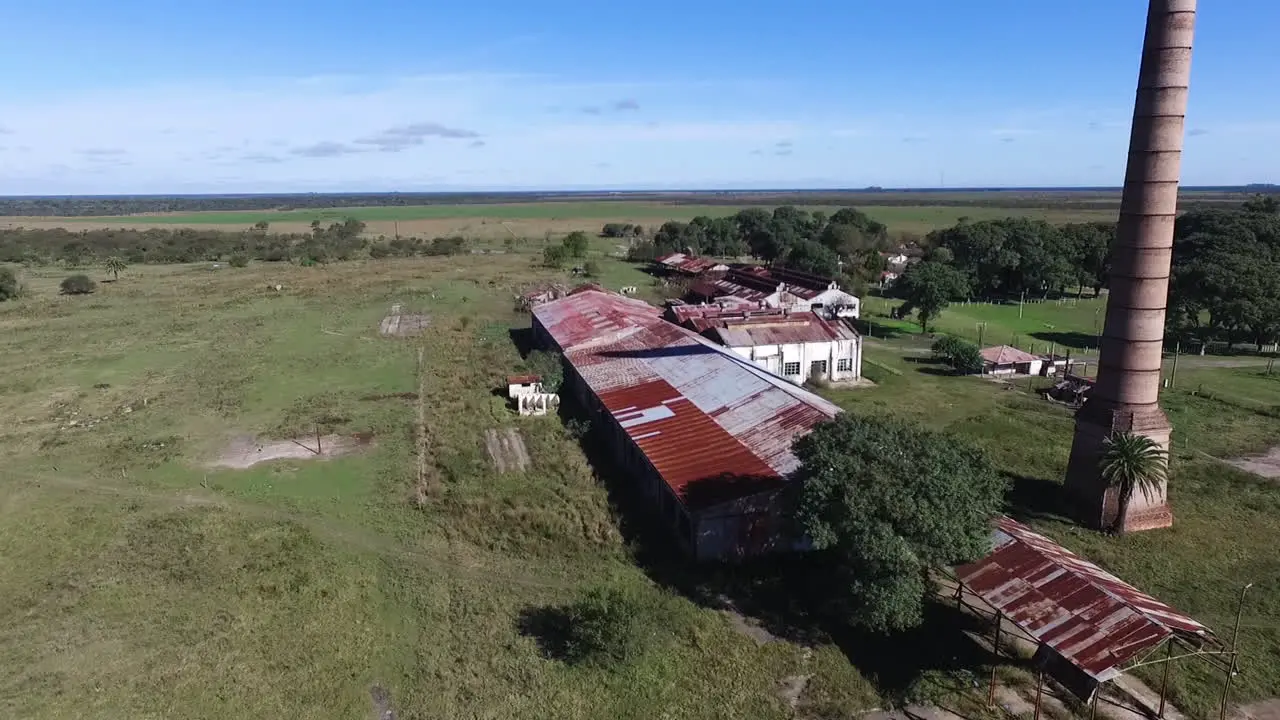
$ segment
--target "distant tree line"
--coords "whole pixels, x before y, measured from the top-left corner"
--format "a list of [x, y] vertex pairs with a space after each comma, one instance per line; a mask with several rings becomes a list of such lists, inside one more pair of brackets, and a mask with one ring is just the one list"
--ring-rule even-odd
[[[1091, 290], [1095, 296], [1109, 281], [1114, 224], [1089, 223], [1055, 226], [1039, 221], [1013, 218], [961, 224], [929, 234], [925, 261], [913, 266], [892, 286], [892, 293], [906, 301], [901, 311], [916, 314], [924, 329], [951, 301], [969, 298], [1014, 300], [1024, 295], [1042, 297]], [[1176, 219], [1166, 334], [1173, 341], [1252, 343], [1260, 347], [1280, 341], [1280, 202], [1269, 196], [1258, 196], [1234, 209], [1200, 208], [1184, 213]]]
[[73, 266], [104, 263], [116, 258], [126, 264], [159, 264], [225, 260], [234, 265], [241, 265], [250, 260], [309, 264], [348, 260], [367, 255], [374, 258], [426, 255], [451, 255], [467, 251], [467, 240], [457, 236], [426, 240], [414, 237], [370, 238], [364, 236], [365, 224], [357, 220], [349, 219], [325, 226], [315, 221], [309, 233], [273, 233], [264, 221], [245, 231], [208, 230], [187, 228], [101, 229], [74, 231], [63, 229], [0, 229], [0, 263], [48, 264], [63, 263]]
[[[489, 203], [576, 203], [595, 201], [707, 205], [772, 206], [780, 204], [838, 206], [854, 204], [865, 206], [933, 206], [1024, 208], [1067, 207], [1084, 210], [1118, 210], [1119, 191], [1113, 190], [892, 190], [870, 188], [859, 190], [772, 192], [723, 191], [719, 192], [553, 193], [437, 193], [267, 194], [182, 196], [0, 197], [0, 216], [50, 216], [77, 217], [169, 212], [230, 211], [284, 211], [302, 209], [482, 204]], [[1234, 207], [1247, 200], [1253, 192], [1278, 193], [1275, 186], [1260, 185], [1235, 188], [1206, 189], [1184, 188], [1180, 198], [1183, 207], [1203, 206]]]

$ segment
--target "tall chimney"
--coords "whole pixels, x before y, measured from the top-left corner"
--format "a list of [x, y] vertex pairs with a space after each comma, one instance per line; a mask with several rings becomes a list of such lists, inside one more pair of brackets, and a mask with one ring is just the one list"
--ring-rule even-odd
[[[1148, 436], [1168, 450], [1172, 426], [1157, 403], [1161, 382], [1164, 329], [1191, 58], [1196, 0], [1150, 0], [1117, 234], [1114, 244], [1107, 305], [1096, 382], [1087, 402], [1078, 413], [1065, 485], [1086, 523], [1102, 528], [1114, 521], [1119, 505], [1116, 491], [1101, 480], [1098, 464], [1104, 439], [1112, 433], [1127, 432]], [[1130, 531], [1169, 527], [1173, 521], [1164, 484], [1150, 500], [1138, 491], [1132, 499], [1124, 526]]]

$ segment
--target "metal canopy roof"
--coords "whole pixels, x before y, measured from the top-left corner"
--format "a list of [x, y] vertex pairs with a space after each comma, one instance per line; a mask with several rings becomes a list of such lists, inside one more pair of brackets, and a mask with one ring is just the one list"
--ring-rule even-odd
[[979, 562], [955, 568], [959, 581], [1023, 630], [1100, 683], [1121, 675], [1123, 664], [1156, 647], [1174, 634], [1202, 640], [1213, 636], [1207, 627], [1126, 583], [1106, 571], [1006, 516], [996, 520], [992, 553]]

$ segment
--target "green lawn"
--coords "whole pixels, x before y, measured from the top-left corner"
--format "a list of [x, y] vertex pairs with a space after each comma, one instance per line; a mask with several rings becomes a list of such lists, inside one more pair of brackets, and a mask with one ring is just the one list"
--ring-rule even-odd
[[[1097, 334], [1105, 318], [1105, 296], [1094, 298], [1087, 297], [1007, 303], [965, 302], [952, 303], [931, 324], [931, 330], [959, 336], [986, 346], [1007, 344], [1045, 354], [1051, 347], [1096, 351]], [[914, 317], [908, 320], [893, 320], [888, 317], [890, 309], [902, 305], [900, 300], [872, 296], [865, 298], [863, 316], [890, 333], [919, 333], [920, 328]]]
[[[258, 222], [333, 222], [348, 218], [370, 221], [400, 221], [465, 218], [507, 220], [582, 220], [585, 225], [625, 219], [658, 224], [666, 220], [688, 220], [698, 215], [721, 216], [732, 214], [747, 206], [678, 204], [630, 201], [592, 201], [501, 204], [475, 204], [337, 208], [318, 210], [224, 212], [205, 212], [90, 218], [75, 218], [74, 222], [127, 222], [135, 224], [198, 224], [246, 226]], [[1029, 208], [923, 206], [867, 206], [862, 209], [894, 230], [920, 232], [953, 225], [962, 217], [977, 220], [1014, 216], [1040, 218], [1055, 222], [1114, 219], [1115, 212], [1107, 210], [1082, 210], [1065, 207]], [[810, 211], [821, 210], [830, 213], [840, 208], [833, 206], [805, 206]]]
[[[262, 264], [211, 271], [206, 266], [134, 267], [90, 297], [58, 297], [59, 269], [20, 271], [30, 296], [0, 306], [0, 417], [0, 543], [0, 658], [11, 671], [0, 682], [0, 713], [7, 717], [366, 717], [374, 713], [373, 687], [386, 689], [398, 717], [753, 717], [847, 717], [884, 703], [896, 682], [855, 647], [818, 638], [811, 649], [787, 640], [760, 645], [737, 630], [729, 615], [683, 596], [668, 598], [681, 620], [675, 638], [619, 672], [572, 667], [541, 652], [537, 637], [521, 628], [529, 613], [565, 602], [597, 582], [629, 586], [655, 601], [671, 592], [634, 559], [602, 479], [556, 418], [515, 419], [492, 391], [523, 365], [507, 331], [529, 322], [512, 311], [512, 295], [529, 283], [572, 278], [536, 266], [538, 246], [498, 254], [346, 263], [317, 268]], [[1015, 386], [942, 374], [907, 333], [867, 342], [865, 372], [878, 386], [830, 393], [850, 411], [899, 415], [972, 439], [1018, 480], [1010, 499], [1015, 511], [1047, 510], [1038, 526], [1162, 598], [1225, 631], [1241, 584], [1254, 581], [1242, 642], [1246, 651], [1237, 699], [1260, 699], [1280, 687], [1280, 560], [1272, 547], [1280, 527], [1280, 488], [1212, 460], [1280, 443], [1280, 421], [1263, 412], [1280, 401], [1279, 383], [1253, 369], [1188, 368], [1163, 401], [1175, 425], [1174, 529], [1116, 540], [1074, 527], [1041, 506], [1066, 465], [1071, 413]], [[240, 471], [206, 467], [237, 434], [278, 437], [307, 432], [319, 421], [338, 433], [371, 433], [375, 441], [363, 451], [328, 461], [283, 460]], [[1034, 332], [1036, 323], [1081, 332], [1094, 305], [1052, 308], [956, 307], [943, 314], [957, 329], [981, 316], [1002, 332]], [[912, 688], [985, 675], [983, 666], [934, 670], [925, 657], [961, 637], [952, 627], [932, 627], [905, 640], [904, 656], [917, 659]], [[528, 448], [532, 465], [524, 472], [499, 474], [486, 457], [484, 431], [517, 428]], [[1172, 678], [1174, 702], [1200, 719], [1212, 715], [1219, 679], [1189, 668]], [[431, 316], [431, 330], [420, 339], [380, 339], [376, 325], [393, 302]], [[608, 255], [610, 242], [592, 246], [605, 286], [637, 285], [643, 297], [657, 297], [650, 277]], [[811, 674], [796, 710], [778, 695], [779, 682]], [[371, 396], [421, 391], [422, 432], [415, 400]]]

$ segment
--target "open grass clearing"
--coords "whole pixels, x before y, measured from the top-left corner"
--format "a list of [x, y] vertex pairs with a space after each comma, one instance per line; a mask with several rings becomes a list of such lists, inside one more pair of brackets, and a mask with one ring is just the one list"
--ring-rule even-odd
[[[562, 234], [575, 230], [596, 231], [605, 223], [612, 222], [658, 226], [668, 220], [687, 221], [699, 215], [726, 216], [750, 206], [682, 204], [638, 201], [569, 201], [563, 202], [366, 207], [281, 211], [166, 213], [113, 217], [76, 218], [18, 217], [0, 219], [0, 226], [89, 228], [93, 227], [130, 228], [156, 225], [197, 227], [224, 226], [228, 229], [243, 229], [263, 220], [281, 232], [307, 232], [313, 220], [326, 224], [354, 217], [366, 223], [370, 234], [436, 236], [456, 234], [490, 238], [541, 238], [545, 233]], [[1057, 223], [1115, 219], [1117, 211], [1073, 208], [1069, 206], [1029, 207], [987, 207], [918, 205], [857, 206], [862, 210], [894, 231], [920, 233], [956, 224], [962, 217], [977, 220], [1010, 217], [1030, 217]], [[839, 206], [803, 206], [812, 211], [834, 212]]]
[[[594, 583], [625, 584], [657, 602], [668, 593], [659, 576], [634, 560], [605, 487], [557, 417], [516, 419], [495, 389], [522, 365], [509, 330], [528, 321], [512, 311], [511, 294], [528, 283], [568, 279], [565, 273], [532, 267], [533, 252], [339, 264], [318, 268], [257, 264], [243, 270], [197, 266], [137, 267], [87, 298], [57, 296], [62, 270], [23, 271], [32, 297], [0, 306], [0, 330], [8, 342], [0, 370], [0, 450], [0, 658], [17, 671], [0, 680], [0, 710], [6, 717], [365, 717], [373, 711], [376, 686], [401, 717], [845, 717], [906, 693], [925, 699], [948, 696], [987, 672], [945, 615], [892, 644], [820, 640], [810, 648], [780, 632], [763, 644], [739, 631], [732, 613], [683, 594], [669, 600], [689, 622], [674, 641], [621, 673], [586, 670], [549, 659], [518, 621], [528, 610], [563, 604]], [[1280, 420], [1229, 403], [1231, 391], [1267, 403], [1242, 369], [1198, 368], [1164, 398], [1175, 427], [1174, 529], [1116, 540], [1055, 519], [1054, 493], [1070, 444], [1071, 414], [1014, 384], [948, 376], [919, 353], [915, 335], [867, 343], [867, 374], [877, 385], [828, 393], [852, 411], [895, 414], [958, 433], [984, 446], [1015, 480], [1011, 508], [1061, 541], [1220, 630], [1228, 628], [1240, 584], [1254, 580], [1241, 643], [1247, 651], [1235, 698], [1253, 702], [1280, 688], [1280, 564], [1272, 544], [1280, 525], [1278, 487], [1212, 459], [1259, 451], [1280, 442]], [[370, 433], [377, 441], [365, 451], [321, 462], [287, 459], [235, 471], [202, 466], [239, 434], [276, 440], [307, 436], [320, 423], [323, 434]], [[1220, 681], [1187, 666], [1172, 677], [1174, 703], [1198, 718], [1211, 716]], [[500, 473], [487, 456], [485, 430], [517, 428], [529, 454], [524, 472]], [[394, 302], [432, 317], [418, 339], [381, 338], [378, 325]], [[599, 256], [606, 285], [652, 286], [635, 267]], [[413, 499], [421, 461], [438, 482], [422, 507]], [[71, 412], [104, 420], [89, 428], [64, 426]], [[1222, 387], [1218, 397], [1190, 393], [1202, 383]]]

